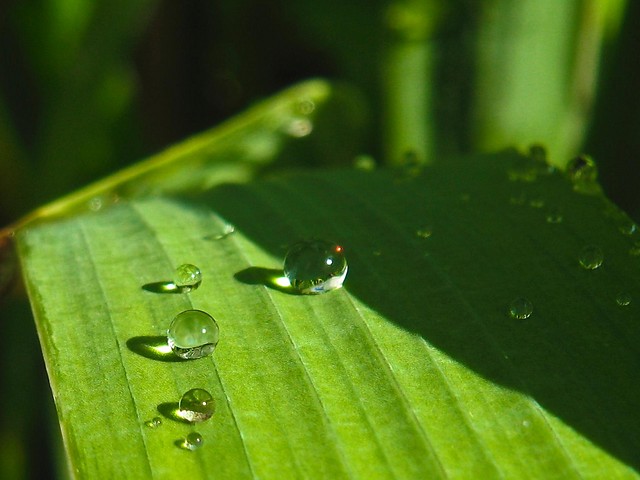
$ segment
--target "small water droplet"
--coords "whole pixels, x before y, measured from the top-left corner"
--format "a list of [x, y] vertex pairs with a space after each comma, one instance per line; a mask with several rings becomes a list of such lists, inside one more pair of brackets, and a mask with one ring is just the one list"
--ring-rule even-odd
[[297, 103], [296, 108], [297, 112], [303, 115], [308, 115], [314, 112], [316, 106], [313, 100], [306, 98], [301, 98]]
[[304, 137], [308, 135], [312, 132], [313, 128], [313, 123], [307, 118], [295, 118], [289, 122], [285, 129], [286, 133], [293, 137], [300, 138]]
[[547, 223], [554, 224], [558, 224], [563, 222], [563, 217], [562, 212], [558, 209], [551, 209], [548, 213], [547, 211], [546, 219]]
[[590, 270], [594, 270], [598, 268], [602, 265], [604, 259], [604, 255], [602, 249], [597, 246], [593, 245], [588, 245], [581, 250], [579, 258], [579, 262], [584, 269]]
[[420, 157], [419, 153], [414, 150], [408, 150], [402, 155], [401, 162], [401, 167], [402, 177], [405, 179], [412, 179], [418, 176], [422, 171], [424, 165], [424, 161]]
[[537, 179], [538, 171], [538, 165], [530, 159], [532, 158], [519, 155], [512, 161], [507, 172], [508, 179], [513, 182], [524, 182], [529, 183], [533, 182]]
[[546, 149], [543, 145], [539, 144], [532, 144], [529, 148], [529, 157], [533, 160], [538, 163], [547, 164], [547, 153]]
[[631, 220], [629, 219], [624, 219], [620, 224], [618, 228], [621, 233], [628, 236], [632, 236], [637, 233], [638, 228], [637, 224]]
[[168, 344], [173, 352], [180, 357], [186, 359], [198, 359], [209, 355], [214, 351], [219, 339], [219, 328], [212, 316], [200, 310], [187, 310], [180, 313], [173, 319], [167, 332]]
[[596, 164], [590, 156], [586, 155], [579, 155], [571, 160], [567, 165], [566, 170], [567, 174], [573, 185], [575, 190], [581, 193], [590, 194], [596, 194], [601, 190], [597, 181], [598, 173]]
[[378, 250], [374, 250], [372, 253], [374, 257], [375, 256], [378, 257], [382, 255], [382, 251]]
[[95, 212], [95, 211], [99, 211], [103, 207], [103, 203], [102, 198], [98, 197], [93, 197], [89, 202], [89, 209]]
[[527, 428], [530, 427], [531, 424], [529, 420], [524, 420], [522, 423], [523, 427]]
[[208, 237], [206, 238], [213, 240], [221, 240], [227, 238], [227, 237], [235, 232], [235, 226], [231, 224], [227, 223], [225, 223], [221, 228], [219, 232]]
[[509, 201], [512, 205], [516, 205], [520, 206], [525, 204], [527, 200], [526, 196], [522, 191], [521, 193], [512, 195]]
[[342, 247], [334, 243], [320, 240], [313, 240], [309, 241], [299, 241], [289, 248], [284, 261], [284, 274], [290, 281], [292, 287], [301, 293], [308, 294], [320, 294], [341, 287], [347, 274], [348, 266]]
[[198, 449], [202, 446], [204, 442], [203, 438], [201, 434], [197, 432], [190, 432], [186, 437], [180, 446], [184, 449], [194, 451]]
[[416, 234], [418, 237], [426, 239], [431, 237], [433, 232], [432, 233], [432, 229], [430, 226], [426, 226], [422, 228], [421, 228], [416, 231]]
[[189, 292], [198, 288], [202, 281], [202, 274], [200, 270], [197, 266], [190, 264], [182, 264], [176, 269], [174, 281], [175, 286], [179, 288], [183, 292]]
[[540, 208], [544, 207], [545, 203], [545, 201], [541, 198], [537, 197], [529, 200], [529, 206], [533, 208]]
[[533, 311], [533, 304], [527, 298], [523, 297], [518, 297], [511, 302], [509, 306], [509, 313], [512, 318], [521, 320], [526, 319], [530, 317]]
[[637, 241], [630, 247], [629, 251], [629, 255], [634, 256], [640, 256], [640, 241]]
[[626, 306], [630, 305], [632, 301], [632, 297], [630, 293], [625, 291], [626, 292], [621, 292], [617, 294], [616, 299], [616, 303], [620, 306]]
[[364, 171], [373, 171], [376, 167], [376, 163], [374, 158], [369, 155], [363, 154], [355, 157], [354, 160], [354, 168]]
[[215, 411], [215, 402], [212, 396], [208, 391], [198, 388], [189, 390], [180, 398], [177, 415], [189, 422], [201, 422], [207, 420], [212, 417]]
[[145, 423], [146, 426], [150, 428], [156, 428], [162, 425], [162, 419], [159, 417], [154, 417], [154, 418], [146, 422]]

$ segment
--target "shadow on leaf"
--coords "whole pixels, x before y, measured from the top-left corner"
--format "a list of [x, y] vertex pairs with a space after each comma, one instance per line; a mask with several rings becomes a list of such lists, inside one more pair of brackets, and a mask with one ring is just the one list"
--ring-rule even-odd
[[174, 354], [167, 342], [167, 336], [137, 336], [129, 339], [126, 343], [128, 348], [133, 352], [146, 358], [166, 362], [181, 362], [186, 361]]

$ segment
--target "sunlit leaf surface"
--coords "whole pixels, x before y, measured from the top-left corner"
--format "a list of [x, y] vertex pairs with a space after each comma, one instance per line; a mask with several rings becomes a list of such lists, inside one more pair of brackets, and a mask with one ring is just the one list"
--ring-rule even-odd
[[[539, 170], [514, 152], [436, 165], [423, 170], [341, 170], [283, 175], [244, 184], [222, 184], [188, 196], [143, 198], [21, 230], [16, 239], [73, 471], [85, 478], [178, 478], [636, 478], [640, 460], [640, 387], [637, 380], [640, 333], [640, 258], [633, 223], [599, 195], [579, 194], [562, 175]], [[344, 288], [317, 296], [294, 295], [276, 282], [288, 245], [301, 238], [324, 238], [343, 245], [350, 267]], [[182, 362], [166, 350], [166, 331], [174, 315], [191, 307], [211, 313], [220, 325], [220, 343], [211, 357]], [[218, 405], [214, 417], [202, 424], [188, 425], [171, 413], [183, 393], [195, 387], [210, 390]], [[148, 286], [170, 281], [176, 266], [192, 262], [203, 271], [203, 285], [191, 293], [171, 293]], [[603, 265], [591, 271], [580, 265], [581, 250], [591, 244], [603, 251]], [[510, 303], [521, 296], [531, 301], [533, 312], [526, 320], [511, 317]], [[197, 452], [179, 448], [186, 434], [199, 431], [205, 443]], [[162, 416], [163, 425], [151, 429], [144, 422]], [[620, 292], [632, 299], [628, 305], [618, 305]]]

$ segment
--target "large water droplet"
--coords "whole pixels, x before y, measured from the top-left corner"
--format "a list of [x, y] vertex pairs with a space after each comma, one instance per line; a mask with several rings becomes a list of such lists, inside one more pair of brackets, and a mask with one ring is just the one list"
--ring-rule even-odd
[[347, 274], [348, 266], [342, 247], [334, 243], [320, 240], [299, 241], [291, 246], [286, 255], [284, 262], [284, 274], [289, 280], [293, 288], [304, 294], [320, 294], [341, 287]]
[[201, 422], [207, 420], [212, 417], [215, 411], [215, 402], [212, 396], [207, 390], [196, 388], [190, 390], [183, 395], [179, 402], [177, 415], [189, 422]]
[[190, 264], [182, 264], [176, 269], [174, 281], [175, 286], [179, 288], [181, 292], [189, 292], [198, 288], [202, 281], [202, 274], [200, 270], [197, 266]]
[[604, 255], [602, 249], [597, 246], [593, 245], [588, 245], [581, 250], [579, 258], [579, 262], [584, 269], [590, 270], [594, 270], [598, 268], [602, 265], [604, 259]]
[[173, 320], [167, 332], [168, 343], [173, 352], [180, 357], [187, 359], [197, 359], [209, 355], [214, 351], [219, 339], [219, 328], [213, 317], [205, 312], [198, 310], [186, 310], [177, 315]]
[[620, 306], [626, 306], [630, 305], [632, 301], [632, 297], [630, 293], [625, 291], [617, 294], [616, 299], [616, 303]]
[[573, 184], [575, 190], [581, 193], [594, 194], [600, 192], [600, 187], [597, 181], [598, 172], [596, 164], [590, 156], [586, 155], [581, 155], [574, 158], [567, 164], [566, 171], [569, 178]]
[[512, 318], [517, 319], [526, 319], [530, 317], [533, 311], [533, 305], [531, 301], [524, 297], [518, 297], [511, 302], [509, 306], [509, 313]]

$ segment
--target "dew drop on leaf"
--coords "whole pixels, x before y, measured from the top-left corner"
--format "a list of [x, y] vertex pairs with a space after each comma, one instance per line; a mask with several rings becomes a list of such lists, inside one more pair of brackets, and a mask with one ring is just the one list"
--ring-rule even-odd
[[289, 248], [284, 261], [284, 274], [289, 280], [292, 287], [303, 294], [318, 294], [333, 290], [341, 287], [347, 274], [348, 266], [342, 247], [334, 243], [321, 240], [313, 240], [309, 241], [299, 241]]
[[416, 231], [416, 234], [418, 237], [426, 239], [431, 237], [433, 232], [431, 227], [427, 226], [421, 228]]
[[553, 209], [548, 212], [547, 213], [546, 218], [546, 222], [548, 223], [555, 224], [562, 223], [563, 219], [564, 219], [562, 213], [559, 209]]
[[180, 399], [177, 413], [180, 417], [189, 422], [201, 422], [207, 420], [212, 417], [215, 411], [215, 403], [211, 394], [207, 390], [196, 388], [186, 392]]
[[193, 451], [198, 449], [202, 446], [204, 442], [203, 438], [201, 434], [197, 432], [190, 432], [186, 437], [183, 444], [183, 448]]
[[209, 355], [214, 351], [219, 339], [219, 329], [217, 324], [213, 317], [207, 313], [200, 310], [187, 310], [180, 313], [173, 319], [167, 332], [168, 344], [174, 353], [180, 357], [186, 359], [198, 359]]
[[637, 232], [638, 228], [637, 224], [631, 220], [629, 219], [625, 219], [625, 220], [621, 222], [618, 228], [621, 233], [628, 236], [632, 236]]
[[509, 313], [512, 318], [521, 320], [526, 319], [530, 317], [533, 311], [533, 305], [531, 301], [524, 297], [518, 297], [511, 302], [509, 306]]
[[146, 422], [145, 423], [146, 426], [150, 428], [156, 428], [162, 425], [162, 419], [159, 417], [154, 417], [154, 418]]
[[630, 305], [632, 301], [632, 297], [630, 293], [628, 292], [619, 292], [616, 297], [616, 303], [620, 306], [622, 307]]
[[571, 160], [567, 165], [566, 170], [567, 174], [573, 185], [575, 191], [587, 194], [595, 194], [601, 191], [597, 181], [598, 173], [596, 164], [590, 156], [586, 155], [579, 155]]
[[583, 248], [580, 253], [579, 260], [580, 265], [585, 269], [590, 270], [594, 270], [598, 268], [602, 265], [604, 258], [603, 250], [599, 247], [594, 245], [588, 245]]
[[197, 266], [190, 264], [182, 264], [176, 269], [174, 283], [182, 292], [189, 292], [198, 288], [202, 281], [202, 275], [201, 271]]
[[357, 155], [354, 159], [354, 168], [364, 171], [370, 171], [375, 170], [376, 166], [376, 162], [375, 162], [374, 158], [369, 155], [363, 154]]

